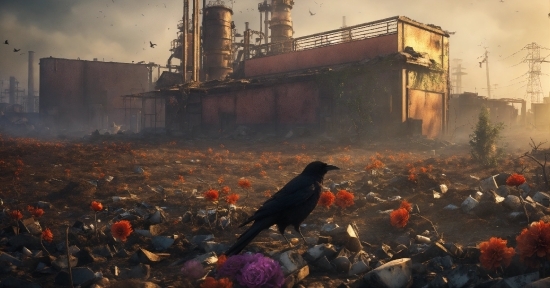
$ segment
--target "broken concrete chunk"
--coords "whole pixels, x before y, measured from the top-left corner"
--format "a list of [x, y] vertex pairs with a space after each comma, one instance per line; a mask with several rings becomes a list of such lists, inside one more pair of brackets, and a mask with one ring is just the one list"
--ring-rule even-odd
[[463, 203], [461, 204], [461, 208], [464, 213], [469, 213], [480, 203], [470, 195], [469, 197], [465, 199]]
[[480, 181], [480, 186], [483, 191], [494, 190], [495, 190], [499, 187], [498, 186], [493, 175], [490, 177]]
[[466, 265], [461, 265], [450, 272], [447, 276], [449, 287], [467, 287], [471, 283], [476, 282], [476, 271], [475, 267], [471, 267]]
[[546, 193], [542, 192], [536, 192], [534, 196], [531, 198], [535, 201], [545, 206], [546, 207], [550, 206], [550, 195]]
[[331, 258], [336, 254], [336, 250], [335, 250], [333, 245], [331, 244], [320, 244], [314, 246], [307, 251], [304, 255], [304, 259], [309, 262], [311, 263], [316, 261], [322, 257], [325, 256], [329, 258]]
[[334, 269], [334, 268], [326, 256], [323, 256], [314, 263], [314, 266], [322, 270], [326, 271], [330, 271]]
[[[65, 255], [60, 255], [56, 260], [52, 262], [52, 266], [58, 270], [67, 269], [68, 267], [67, 260], [67, 256]], [[70, 257], [70, 263], [71, 267], [75, 267], [76, 266], [78, 262], [78, 258], [71, 256]]]
[[156, 251], [163, 251], [167, 249], [174, 243], [175, 239], [171, 238], [173, 237], [161, 236], [154, 236], [152, 239], [152, 244]]
[[141, 248], [135, 252], [132, 256], [131, 259], [132, 261], [147, 264], [155, 262], [159, 262], [162, 258], [160, 256], [145, 249]]
[[199, 255], [192, 260], [194, 260], [206, 265], [209, 265], [216, 264], [218, 260], [216, 253], [212, 252], [211, 252], [200, 255]]
[[0, 252], [0, 262], [8, 262], [16, 266], [22, 266], [23, 264], [23, 262], [17, 258], [14, 257], [6, 253], [2, 252]]
[[288, 275], [298, 271], [300, 269], [305, 266], [307, 266], [307, 262], [302, 257], [296, 250], [291, 250], [284, 252], [279, 255], [278, 260], [281, 264], [285, 275]]
[[519, 197], [514, 195], [508, 195], [502, 203], [505, 207], [511, 210], [515, 211], [520, 209], [521, 207], [521, 201]]
[[503, 279], [504, 285], [503, 287], [518, 288], [525, 287], [526, 285], [538, 280], [539, 280], [539, 272], [534, 272], [526, 274], [520, 275], [513, 277]]
[[522, 191], [526, 193], [530, 193], [531, 191], [531, 189], [528, 183], [526, 182], [524, 182], [524, 183], [518, 186], [518, 188], [522, 190]]
[[362, 274], [367, 272], [371, 269], [370, 268], [367, 263], [366, 263], [363, 261], [359, 261], [357, 262], [356, 262], [352, 265], [350, 271], [349, 269], [348, 275], [352, 276], [355, 275]]
[[210, 235], [198, 235], [194, 236], [191, 240], [191, 243], [195, 245], [202, 245], [200, 244], [206, 241], [212, 240], [214, 239], [214, 235], [212, 234], [208, 234]]
[[342, 256], [338, 256], [340, 257], [337, 257], [331, 262], [332, 264], [335, 268], [337, 272], [346, 273], [348, 273], [350, 270], [352, 265], [348, 257]]
[[442, 185], [439, 185], [439, 189], [442, 194], [444, 194], [448, 191], [448, 187], [444, 184], [440, 184]]
[[508, 186], [506, 185], [500, 185], [496, 191], [497, 194], [502, 197], [507, 197], [509, 195], [510, 191]]
[[410, 258], [405, 258], [401, 259], [394, 260], [382, 265], [367, 273], [363, 278], [364, 287], [408, 287], [412, 280], [412, 262]]
[[455, 205], [451, 204], [448, 205], [443, 208], [445, 210], [455, 210], [459, 209], [459, 207]]

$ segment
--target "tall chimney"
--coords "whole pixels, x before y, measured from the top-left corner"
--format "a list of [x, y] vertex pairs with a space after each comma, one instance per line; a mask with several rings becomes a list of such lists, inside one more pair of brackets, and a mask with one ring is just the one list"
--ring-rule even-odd
[[193, 69], [192, 78], [193, 82], [199, 82], [199, 61], [200, 41], [199, 34], [200, 36], [199, 17], [199, 0], [193, 0], [193, 12], [192, 16], [193, 22]]
[[27, 112], [29, 113], [33, 113], [34, 111], [34, 66], [33, 68], [34, 62], [34, 51], [29, 51], [28, 58], [28, 96], [27, 100], [28, 100]]
[[15, 104], [15, 100], [16, 84], [16, 80], [14, 76], [10, 76], [9, 91], [9, 103], [11, 104]]

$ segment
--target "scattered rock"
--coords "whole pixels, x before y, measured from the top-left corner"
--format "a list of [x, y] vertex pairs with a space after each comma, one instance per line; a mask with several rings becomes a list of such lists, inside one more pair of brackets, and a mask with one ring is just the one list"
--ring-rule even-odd
[[14, 257], [6, 253], [2, 252], [0, 252], [0, 262], [8, 262], [16, 266], [22, 266], [23, 264], [23, 262], [17, 258]]
[[461, 265], [454, 269], [448, 274], [447, 278], [449, 282], [449, 287], [467, 287], [471, 283], [475, 283], [476, 279], [476, 272], [475, 268], [465, 265]]
[[137, 262], [147, 264], [158, 262], [162, 259], [161, 258], [160, 256], [145, 249], [141, 248], [134, 253], [130, 259], [135, 262]]
[[478, 200], [474, 199], [471, 195], [467, 197], [461, 205], [461, 208], [464, 213], [469, 213], [479, 204]]
[[536, 192], [532, 198], [533, 198], [533, 200], [541, 204], [546, 207], [550, 206], [550, 195], [546, 193], [542, 192]]
[[163, 236], [154, 236], [152, 239], [152, 244], [156, 251], [163, 251], [167, 249], [174, 243], [175, 239], [171, 237]]
[[302, 267], [307, 266], [307, 262], [302, 257], [296, 250], [290, 250], [280, 254], [278, 257], [278, 261], [281, 263], [283, 270], [284, 274], [287, 275], [291, 274], [297, 271], [302, 268]]
[[[513, 277], [503, 279], [503, 282], [504, 286], [502, 287], [517, 288], [521, 288], [526, 286], [526, 285], [538, 280], [539, 280], [539, 272], [537, 271], [538, 272], [534, 272], [527, 274], [520, 275]], [[547, 287], [549, 286], [544, 286]]]
[[520, 209], [521, 207], [521, 202], [518, 196], [512, 195], [508, 195], [503, 202], [502, 202], [504, 206], [511, 210], [515, 211]]
[[363, 277], [363, 281], [364, 287], [408, 287], [412, 281], [412, 262], [410, 258], [404, 258], [402, 259], [394, 260], [380, 266], [369, 272]]
[[337, 272], [346, 273], [348, 273], [350, 270], [352, 265], [348, 257], [342, 256], [338, 256], [340, 257], [337, 257], [331, 262]]
[[120, 277], [123, 279], [131, 279], [146, 280], [150, 278], [150, 274], [151, 270], [150, 265], [146, 264], [140, 264], [135, 266], [130, 269], [125, 270], [121, 272]]
[[480, 186], [483, 191], [496, 190], [498, 187], [497, 182], [496, 184], [495, 177], [493, 176], [490, 177], [480, 181]]
[[[56, 260], [52, 262], [52, 266], [56, 269], [58, 270], [67, 269], [68, 267], [67, 260], [67, 256], [65, 255], [60, 255]], [[78, 258], [71, 256], [70, 257], [70, 263], [71, 267], [73, 267], [77, 266], [78, 260]]]
[[370, 268], [367, 263], [366, 263], [363, 261], [359, 261], [354, 263], [348, 273], [350, 276], [362, 274], [367, 272], [371, 269]]

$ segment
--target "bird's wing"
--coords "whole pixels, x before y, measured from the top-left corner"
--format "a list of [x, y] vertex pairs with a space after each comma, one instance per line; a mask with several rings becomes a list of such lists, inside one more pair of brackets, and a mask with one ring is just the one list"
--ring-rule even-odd
[[268, 217], [293, 207], [299, 206], [306, 202], [309, 198], [315, 194], [316, 182], [312, 177], [302, 175], [298, 175], [284, 186], [283, 188], [276, 193], [269, 199], [248, 219], [240, 226], [243, 226], [252, 221]]

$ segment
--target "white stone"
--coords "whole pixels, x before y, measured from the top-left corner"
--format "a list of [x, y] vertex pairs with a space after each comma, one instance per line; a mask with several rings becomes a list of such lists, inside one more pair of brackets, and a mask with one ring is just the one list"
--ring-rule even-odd
[[444, 184], [440, 184], [442, 185], [439, 185], [441, 193], [444, 194], [448, 191], [448, 187]]
[[279, 256], [279, 261], [283, 267], [283, 271], [285, 275], [291, 274], [297, 271], [303, 267], [307, 265], [307, 263], [298, 252], [294, 250], [290, 250], [283, 253]]
[[366, 274], [363, 279], [366, 285], [365, 287], [408, 287], [408, 286], [412, 280], [412, 262], [410, 258], [404, 258], [400, 259], [394, 260], [380, 266]]

